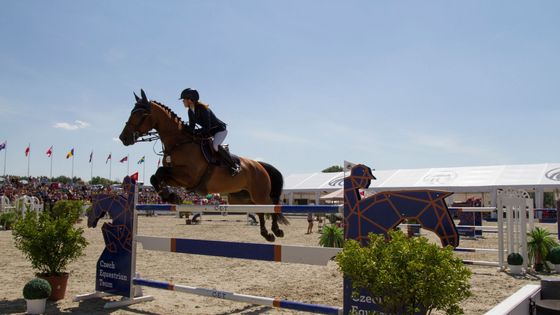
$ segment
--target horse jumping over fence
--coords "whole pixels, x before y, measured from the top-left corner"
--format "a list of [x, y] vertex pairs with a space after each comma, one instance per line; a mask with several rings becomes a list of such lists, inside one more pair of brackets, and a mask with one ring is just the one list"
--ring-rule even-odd
[[[178, 196], [167, 186], [182, 187], [201, 194], [214, 193], [228, 193], [229, 204], [279, 204], [283, 186], [283, 176], [276, 168], [269, 164], [242, 157], [238, 157], [241, 171], [237, 176], [232, 177], [228, 168], [220, 166], [211, 161], [217, 160], [212, 155], [212, 150], [205, 150], [208, 139], [196, 136], [173, 111], [164, 105], [154, 101], [149, 101], [142, 89], [140, 99], [135, 93], [136, 103], [119, 138], [125, 146], [132, 145], [155, 129], [163, 145], [163, 164], [150, 179], [151, 183], [161, 197], [164, 202], [180, 203]], [[277, 224], [289, 224], [288, 220], [280, 213], [272, 214], [272, 222], [271, 229], [273, 233], [269, 233], [265, 226], [265, 217], [263, 213], [258, 213], [261, 235], [268, 241], [272, 242], [277, 237], [283, 237], [284, 233]]]

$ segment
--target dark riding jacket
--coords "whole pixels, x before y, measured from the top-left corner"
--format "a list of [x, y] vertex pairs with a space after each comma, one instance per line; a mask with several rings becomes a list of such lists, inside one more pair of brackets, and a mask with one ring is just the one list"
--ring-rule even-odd
[[206, 105], [199, 102], [197, 102], [194, 107], [195, 107], [194, 113], [189, 107], [188, 113], [189, 119], [189, 129], [194, 132], [197, 123], [201, 128], [196, 131], [203, 136], [206, 137], [212, 136], [218, 132], [226, 130], [226, 124], [215, 116], [211, 109]]

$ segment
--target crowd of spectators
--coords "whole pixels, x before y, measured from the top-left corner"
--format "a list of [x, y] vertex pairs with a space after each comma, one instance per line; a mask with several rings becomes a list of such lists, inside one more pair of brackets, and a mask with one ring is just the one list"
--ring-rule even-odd
[[[87, 202], [91, 201], [92, 195], [99, 193], [119, 193], [123, 191], [120, 185], [96, 185], [69, 183], [52, 182], [46, 177], [39, 177], [23, 178], [13, 176], [0, 179], [0, 196], [6, 196], [12, 204], [19, 198], [25, 195], [37, 197], [43, 203], [53, 203], [59, 200], [82, 200]], [[181, 197], [183, 203], [196, 204], [206, 204], [225, 203], [225, 200], [218, 194], [211, 194], [204, 196], [199, 195], [181, 188], [173, 188], [177, 194]], [[139, 203], [149, 204], [157, 204], [162, 202], [159, 196], [151, 186], [142, 186], [139, 190]]]

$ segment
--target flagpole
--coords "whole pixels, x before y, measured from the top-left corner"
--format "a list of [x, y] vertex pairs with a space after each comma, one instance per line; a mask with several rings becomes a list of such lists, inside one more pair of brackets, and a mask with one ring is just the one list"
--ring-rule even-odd
[[72, 156], [72, 164], [71, 179], [71, 183], [73, 183], [74, 173], [74, 153]]
[[52, 180], [52, 166], [53, 158], [53, 154], [52, 150], [53, 146], [51, 146], [50, 162], [50, 177]]
[[30, 142], [28, 146], [29, 150], [28, 155], [27, 154], [28, 160], [27, 175], [27, 176], [29, 180], [30, 172], [30, 153], [31, 155], [30, 150]]
[[109, 177], [109, 181], [111, 181], [111, 175], [112, 159], [112, 153], [110, 153], [110, 159], [108, 160], [110, 160], [109, 164], [110, 162]]
[[146, 185], [145, 178], [145, 168], [146, 162], [144, 159], [143, 164], [143, 181], [144, 185]]
[[129, 159], [129, 155], [127, 155], [127, 174], [124, 176], [128, 176], [129, 174], [129, 161], [130, 163]]
[[4, 178], [6, 174], [6, 166], [7, 150], [7, 139], [5, 142], [4, 152], [5, 150], [4, 167]]

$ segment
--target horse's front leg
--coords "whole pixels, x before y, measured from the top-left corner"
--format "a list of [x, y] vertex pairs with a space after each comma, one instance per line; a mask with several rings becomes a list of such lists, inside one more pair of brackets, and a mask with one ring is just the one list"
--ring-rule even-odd
[[163, 202], [173, 203], [176, 204], [180, 204], [181, 200], [179, 196], [166, 184], [166, 180], [171, 172], [171, 167], [159, 167], [154, 175], [151, 176], [150, 181], [152, 185], [158, 194], [161, 198]]
[[259, 220], [260, 226], [260, 233], [266, 240], [270, 242], [274, 242], [275, 240], [275, 236], [271, 233], [268, 232], [265, 225], [265, 215], [262, 213], [258, 213]]

